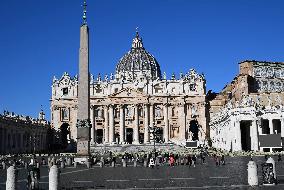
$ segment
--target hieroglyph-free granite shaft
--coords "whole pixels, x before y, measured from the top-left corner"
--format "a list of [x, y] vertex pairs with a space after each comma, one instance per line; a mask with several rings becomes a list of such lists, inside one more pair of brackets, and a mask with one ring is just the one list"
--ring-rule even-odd
[[80, 29], [80, 39], [79, 62], [79, 73], [78, 96], [78, 104], [77, 127], [77, 154], [80, 156], [88, 156], [90, 153], [90, 131], [91, 127], [90, 120], [90, 92], [89, 69], [89, 31], [88, 27], [85, 22]]

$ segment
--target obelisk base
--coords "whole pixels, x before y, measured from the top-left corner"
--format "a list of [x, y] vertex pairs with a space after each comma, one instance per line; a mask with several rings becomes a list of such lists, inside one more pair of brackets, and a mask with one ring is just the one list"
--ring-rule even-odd
[[78, 141], [77, 144], [77, 154], [75, 158], [74, 157], [74, 162], [76, 162], [80, 164], [86, 164], [90, 158], [91, 154], [90, 156], [90, 141]]

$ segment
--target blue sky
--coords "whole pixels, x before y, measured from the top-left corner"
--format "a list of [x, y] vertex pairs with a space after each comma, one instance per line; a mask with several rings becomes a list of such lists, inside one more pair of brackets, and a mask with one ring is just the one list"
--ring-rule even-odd
[[[199, 73], [204, 72], [207, 82], [207, 91], [211, 89], [216, 92], [220, 91], [238, 72], [238, 62], [249, 59], [272, 61], [284, 61], [284, 37], [284, 1], [277, 0], [168, 0], [88, 0], [88, 24], [90, 28], [90, 71], [96, 76], [99, 72], [103, 75], [113, 72], [118, 61], [130, 48], [132, 39], [135, 35], [135, 29], [138, 25], [146, 49], [153, 54], [160, 64], [162, 72], [166, 72], [168, 77], [173, 73], [186, 72], [191, 68], [195, 68]], [[51, 85], [53, 76], [60, 78], [65, 70], [73, 76], [78, 73], [79, 28], [81, 24], [82, 8], [82, 0], [1, 0], [0, 13], [0, 61], [1, 65], [0, 74], [1, 87], [0, 100], [0, 112], [6, 109], [17, 113], [36, 117], [42, 104], [49, 120], [50, 112]]]

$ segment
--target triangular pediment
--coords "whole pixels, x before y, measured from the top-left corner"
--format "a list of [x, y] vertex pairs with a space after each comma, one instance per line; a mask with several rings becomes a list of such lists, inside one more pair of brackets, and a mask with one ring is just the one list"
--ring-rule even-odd
[[119, 98], [130, 98], [141, 97], [145, 97], [146, 95], [144, 93], [132, 88], [124, 88], [117, 92], [112, 94], [111, 96], [110, 94], [110, 97]]

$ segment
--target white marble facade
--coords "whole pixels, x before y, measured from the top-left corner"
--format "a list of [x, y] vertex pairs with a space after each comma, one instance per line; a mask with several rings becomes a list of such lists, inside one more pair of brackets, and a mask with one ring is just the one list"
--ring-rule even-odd
[[[211, 107], [210, 120], [210, 135], [213, 147], [224, 149], [230, 151], [266, 151], [283, 150], [284, 126], [284, 108], [283, 104], [284, 96], [283, 89], [276, 89], [273, 84], [278, 83], [283, 84], [283, 79], [278, 75], [272, 74], [268, 76], [264, 72], [279, 70], [284, 64], [282, 63], [276, 63], [249, 61], [240, 64], [241, 72], [240, 76], [248, 75], [250, 78], [246, 84], [243, 80], [238, 84], [236, 84], [238, 79], [231, 83], [235, 83], [233, 88], [228, 88], [219, 94], [230, 94], [229, 98], [221, 100], [226, 103], [214, 110]], [[231, 92], [243, 91], [241, 97], [234, 96]], [[263, 86], [263, 81], [270, 85], [267, 88]], [[261, 141], [260, 139], [266, 139], [266, 141]], [[262, 84], [258, 82], [262, 80]]]
[[[204, 76], [199, 74], [193, 68], [184, 74], [180, 73], [178, 78], [173, 74], [168, 78], [165, 73], [161, 74], [160, 67], [156, 59], [148, 52], [144, 48], [141, 38], [138, 33], [133, 40], [131, 50], [122, 57], [117, 64], [115, 74], [95, 77], [91, 74], [90, 79], [90, 116], [92, 125], [91, 134], [91, 143], [118, 143], [122, 144], [127, 143], [139, 144], [143, 143], [147, 143], [151, 141], [151, 135], [149, 129], [154, 126], [158, 128], [158, 141], [163, 142], [173, 141], [179, 143], [184, 143], [186, 139], [192, 140], [192, 136], [189, 123], [193, 120], [197, 121], [199, 128], [198, 133], [199, 141], [204, 142], [206, 134], [207, 121], [205, 111], [206, 82]], [[77, 76], [71, 78], [68, 73], [64, 73], [60, 79], [53, 78], [51, 105], [51, 126], [59, 131], [62, 124], [68, 124], [70, 133], [70, 138], [76, 141], [77, 102], [78, 82]]]

